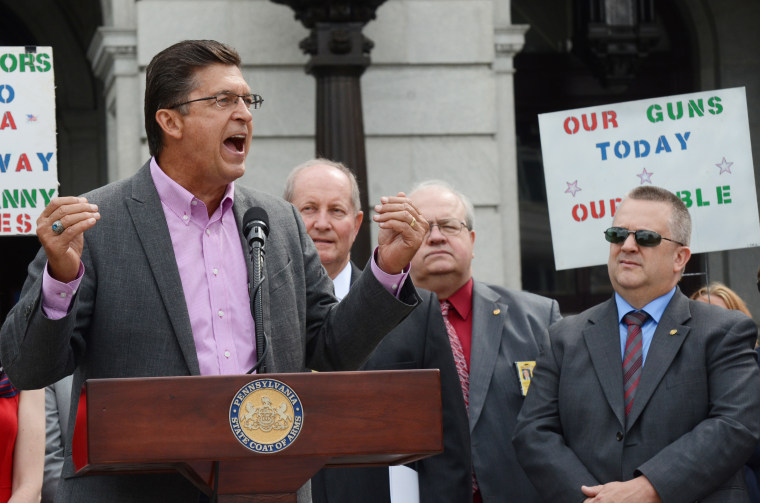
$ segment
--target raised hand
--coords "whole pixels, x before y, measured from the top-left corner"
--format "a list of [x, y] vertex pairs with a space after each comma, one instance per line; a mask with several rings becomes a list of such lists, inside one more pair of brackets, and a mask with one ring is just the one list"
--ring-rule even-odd
[[377, 265], [385, 272], [391, 274], [398, 274], [407, 266], [421, 245], [427, 234], [429, 226], [427, 222], [402, 191], [394, 197], [381, 197], [381, 204], [374, 206], [375, 214], [372, 219], [379, 224]]
[[66, 283], [75, 279], [78, 274], [84, 242], [83, 233], [94, 226], [100, 216], [96, 205], [88, 203], [86, 198], [80, 197], [57, 197], [50, 201], [37, 220], [37, 235], [46, 253], [48, 260], [48, 272], [54, 279]]

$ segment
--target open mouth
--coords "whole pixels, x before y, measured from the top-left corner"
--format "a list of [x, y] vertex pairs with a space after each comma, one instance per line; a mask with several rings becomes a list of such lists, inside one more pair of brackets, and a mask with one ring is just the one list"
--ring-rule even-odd
[[245, 135], [240, 134], [238, 135], [234, 135], [226, 139], [224, 143], [227, 147], [239, 153], [243, 153], [245, 146]]

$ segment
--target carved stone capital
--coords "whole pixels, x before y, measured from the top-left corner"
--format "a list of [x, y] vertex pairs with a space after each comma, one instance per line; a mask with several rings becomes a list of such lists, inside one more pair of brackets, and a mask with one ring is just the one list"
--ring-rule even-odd
[[525, 34], [531, 26], [528, 25], [512, 25], [505, 27], [499, 27], [494, 30], [494, 49], [495, 53], [494, 66], [494, 70], [498, 73], [513, 73], [514, 69], [512, 63], [514, 56], [522, 50], [525, 40]]
[[138, 72], [136, 44], [137, 45], [136, 29], [128, 29], [108, 27], [103, 26], [98, 28], [92, 40], [87, 55], [92, 64], [94, 74], [103, 81], [106, 92], [110, 89], [116, 76], [135, 76]]
[[363, 25], [374, 19], [376, 9], [387, 0], [271, 0], [275, 3], [283, 4], [291, 7], [295, 12], [295, 18], [302, 22], [305, 27], [311, 29], [315, 27], [317, 23], [359, 23]]

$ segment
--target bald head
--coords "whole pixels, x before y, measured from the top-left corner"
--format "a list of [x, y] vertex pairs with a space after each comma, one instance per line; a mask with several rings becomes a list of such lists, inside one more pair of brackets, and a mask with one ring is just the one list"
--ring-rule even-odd
[[415, 285], [435, 292], [440, 299], [445, 299], [458, 290], [472, 277], [472, 264], [475, 233], [471, 228], [473, 219], [472, 205], [466, 197], [456, 191], [444, 182], [430, 181], [419, 185], [407, 196], [430, 224], [430, 231], [412, 261], [411, 274]]

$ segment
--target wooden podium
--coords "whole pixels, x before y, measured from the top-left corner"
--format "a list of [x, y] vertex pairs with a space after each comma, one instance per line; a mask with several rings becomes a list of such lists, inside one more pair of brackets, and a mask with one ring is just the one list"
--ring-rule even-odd
[[[121, 472], [150, 473], [173, 471], [181, 473], [206, 494], [211, 495], [216, 486], [219, 503], [296, 503], [296, 491], [323, 466], [370, 466], [404, 464], [443, 451], [439, 370], [412, 370], [215, 376], [203, 377], [195, 376], [88, 380], [86, 384], [87, 406], [86, 462], [76, 473], [80, 475]], [[283, 384], [298, 396], [292, 411], [301, 408], [300, 420], [284, 410], [291, 401], [283, 398], [279, 403], [281, 416], [301, 425], [288, 446], [276, 452], [256, 452], [253, 447], [262, 448], [258, 441], [244, 445], [240, 426], [233, 430], [233, 410], [255, 412], [252, 402], [240, 403], [240, 397], [257, 386], [274, 382]], [[278, 405], [264, 397], [264, 405]]]

